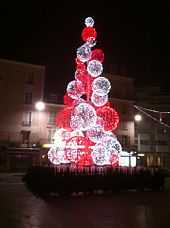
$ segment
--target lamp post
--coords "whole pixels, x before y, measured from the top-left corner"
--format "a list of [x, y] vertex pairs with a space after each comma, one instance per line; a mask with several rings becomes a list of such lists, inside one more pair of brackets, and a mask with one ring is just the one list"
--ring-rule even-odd
[[[137, 135], [137, 146], [138, 150], [137, 148], [138, 152], [138, 154], [141, 150], [141, 139], [140, 132], [138, 132]], [[136, 123], [140, 123], [142, 120], [142, 116], [140, 114], [136, 114], [134, 117], [134, 119]], [[136, 129], [137, 131], [137, 128]]]
[[140, 122], [142, 120], [142, 116], [140, 114], [136, 114], [134, 117], [134, 118], [136, 122]]
[[41, 128], [42, 124], [41, 121], [42, 123], [41, 119], [42, 119], [40, 114], [42, 113], [39, 113], [45, 110], [45, 103], [42, 101], [37, 101], [35, 104], [35, 109], [37, 112], [37, 121], [38, 119], [37, 123], [38, 121], [37, 128], [38, 126], [37, 132], [39, 137], [41, 137]]
[[38, 111], [43, 111], [45, 108], [45, 103], [41, 101], [39, 101], [35, 103], [35, 109]]

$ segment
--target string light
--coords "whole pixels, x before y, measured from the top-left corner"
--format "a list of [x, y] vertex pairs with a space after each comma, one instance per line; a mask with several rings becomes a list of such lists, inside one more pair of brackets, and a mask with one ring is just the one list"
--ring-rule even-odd
[[[159, 120], [148, 113], [143, 110], [142, 107], [141, 107], [134, 105], [134, 109], [135, 108], [139, 111], [143, 113], [143, 114], [147, 116], [156, 122], [160, 124], [165, 127], [170, 128], [170, 125], [166, 124], [167, 123], [162, 122], [162, 115], [159, 119]], [[155, 112], [160, 113], [158, 114], [163, 113], [163, 112], [158, 112], [160, 111], [152, 110]], [[164, 112], [164, 113], [168, 114], [167, 113], [169, 114], [169, 112]], [[160, 120], [161, 118], [161, 122]]]

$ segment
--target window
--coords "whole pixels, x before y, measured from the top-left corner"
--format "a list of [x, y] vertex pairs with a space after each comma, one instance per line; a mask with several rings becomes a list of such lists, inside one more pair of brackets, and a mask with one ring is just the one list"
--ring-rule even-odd
[[150, 141], [146, 140], [140, 140], [140, 143], [143, 145], [150, 145]]
[[120, 122], [119, 126], [120, 124], [120, 129], [123, 130], [128, 130], [128, 126], [127, 122], [121, 121], [123, 122]]
[[33, 85], [34, 83], [34, 73], [32, 72], [30, 72], [27, 78], [27, 79], [26, 83], [30, 85]]
[[31, 121], [32, 115], [31, 114], [33, 113], [29, 112], [24, 112], [23, 114], [23, 118], [22, 125], [25, 126], [31, 126]]
[[30, 131], [21, 131], [22, 139], [22, 143], [24, 144], [28, 144], [29, 143], [30, 135]]
[[55, 124], [56, 112], [49, 112], [49, 115], [48, 124]]
[[155, 142], [156, 145], [164, 146], [168, 145], [168, 141], [160, 140], [158, 140], [156, 141]]
[[24, 104], [32, 104], [32, 93], [30, 92], [26, 92], [24, 98]]
[[128, 147], [130, 143], [130, 137], [126, 135], [120, 135], [119, 138], [121, 143], [123, 147]]
[[54, 142], [54, 138], [53, 140], [55, 132], [57, 130], [53, 129], [49, 129], [48, 132], [48, 143], [53, 143]]

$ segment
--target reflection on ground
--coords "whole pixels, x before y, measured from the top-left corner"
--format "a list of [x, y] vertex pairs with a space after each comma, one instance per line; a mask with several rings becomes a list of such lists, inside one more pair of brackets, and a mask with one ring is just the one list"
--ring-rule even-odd
[[137, 192], [125, 192], [105, 195], [85, 196], [84, 195], [64, 198], [52, 198], [44, 200], [37, 198], [30, 193], [19, 179], [15, 181], [10, 181], [10, 177], [7, 182], [0, 180], [0, 227], [7, 228], [73, 228], [71, 227], [78, 228], [129, 228], [166, 228], [170, 227], [170, 192], [145, 192], [141, 193]]

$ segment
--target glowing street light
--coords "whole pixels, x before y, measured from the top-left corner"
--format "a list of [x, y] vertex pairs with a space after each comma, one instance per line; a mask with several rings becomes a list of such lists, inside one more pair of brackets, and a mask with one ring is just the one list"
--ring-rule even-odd
[[45, 103], [41, 101], [37, 101], [39, 102], [36, 102], [35, 106], [36, 110], [41, 111], [43, 111], [45, 108]]
[[140, 114], [136, 114], [134, 118], [136, 120], [134, 121], [140, 122], [142, 120], [142, 116]]

